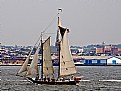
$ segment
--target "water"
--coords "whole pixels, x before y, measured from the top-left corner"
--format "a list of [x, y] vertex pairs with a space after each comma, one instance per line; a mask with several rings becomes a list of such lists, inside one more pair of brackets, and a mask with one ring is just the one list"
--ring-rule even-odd
[[[18, 66], [1, 66], [0, 69], [0, 91], [121, 91], [121, 67], [119, 66], [87, 66], [77, 67], [78, 72], [80, 72], [81, 76], [85, 76], [82, 79], [82, 80], [79, 85], [80, 86], [71, 85], [73, 86], [67, 85], [36, 85], [28, 81], [24, 78], [23, 78], [16, 76], [15, 76], [20, 67]], [[57, 69], [56, 66], [55, 69]]]

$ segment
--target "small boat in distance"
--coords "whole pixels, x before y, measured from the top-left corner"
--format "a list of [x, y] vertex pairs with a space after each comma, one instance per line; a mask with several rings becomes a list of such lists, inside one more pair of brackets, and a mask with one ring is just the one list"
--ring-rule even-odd
[[[38, 55], [40, 48], [40, 42], [38, 45], [36, 52], [32, 61], [29, 67], [28, 66], [27, 67], [28, 63], [32, 50], [29, 54], [28, 57], [18, 72], [17, 75], [24, 77], [25, 77], [34, 83], [38, 84], [42, 84], [57, 85], [76, 85], [80, 82], [81, 78], [82, 77], [74, 77], [74, 73], [75, 74], [77, 73], [76, 68], [74, 64], [68, 43], [68, 37], [69, 29], [65, 28], [61, 26], [59, 16], [58, 19], [58, 45], [59, 59], [59, 63], [58, 72], [56, 73], [55, 72], [53, 67], [51, 55], [50, 50], [50, 37], [48, 37], [44, 42], [41, 35], [41, 45], [42, 57], [41, 68], [38, 67], [38, 59], [39, 59]], [[55, 74], [57, 74], [59, 75], [55, 76]]]

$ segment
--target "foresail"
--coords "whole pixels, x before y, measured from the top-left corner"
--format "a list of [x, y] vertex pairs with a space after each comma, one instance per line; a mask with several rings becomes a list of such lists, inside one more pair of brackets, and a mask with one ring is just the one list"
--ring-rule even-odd
[[28, 66], [26, 65], [28, 65], [28, 61], [29, 61], [32, 50], [31, 50], [28, 56], [23, 64], [17, 74], [17, 75], [22, 76], [26, 76], [27, 70], [28, 70]]
[[28, 65], [27, 67], [28, 64], [29, 58], [28, 56], [26, 60], [18, 72], [17, 75], [21, 76], [25, 76], [28, 69]]
[[33, 59], [31, 63], [28, 71], [27, 72], [26, 76], [28, 77], [35, 78], [39, 75], [38, 70], [38, 62], [39, 58], [38, 54], [40, 49], [39, 45], [38, 47], [35, 54]]
[[43, 44], [43, 72], [44, 76], [49, 76], [53, 74], [54, 73], [54, 69], [53, 68], [51, 55], [50, 48], [50, 36]]
[[68, 29], [65, 29], [60, 27], [61, 29], [60, 30], [62, 37], [62, 39], [60, 43], [60, 76], [63, 76], [72, 74], [76, 73], [76, 70], [73, 59], [72, 58], [72, 54], [71, 56], [70, 49], [68, 43], [68, 39], [67, 32], [68, 34]]

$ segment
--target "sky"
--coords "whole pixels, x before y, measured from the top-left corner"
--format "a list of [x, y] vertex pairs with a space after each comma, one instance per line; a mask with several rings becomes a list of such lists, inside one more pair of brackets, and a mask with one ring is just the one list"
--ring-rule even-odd
[[82, 46], [90, 44], [100, 44], [105, 41], [105, 44], [117, 44], [121, 43], [121, 0], [0, 0], [0, 42], [4, 45], [34, 45], [38, 39], [42, 31], [46, 30], [45, 33], [45, 37], [47, 36], [51, 36], [51, 43], [53, 46], [56, 38], [57, 26], [57, 18], [58, 8], [62, 8], [62, 12], [60, 14], [60, 18], [63, 26], [68, 28], [70, 29], [69, 38], [69, 44], [72, 45], [77, 45]]

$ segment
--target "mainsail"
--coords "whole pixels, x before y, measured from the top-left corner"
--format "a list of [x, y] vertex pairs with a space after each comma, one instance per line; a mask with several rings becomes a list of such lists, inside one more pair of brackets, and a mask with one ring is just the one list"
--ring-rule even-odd
[[71, 55], [68, 43], [68, 36], [67, 35], [69, 31], [67, 28], [59, 27], [62, 38], [60, 42], [60, 74], [59, 72], [60, 76], [63, 76], [68, 75], [76, 73], [76, 70], [73, 59], [72, 60], [72, 55]]
[[38, 70], [38, 62], [39, 58], [38, 54], [40, 49], [39, 45], [40, 46], [39, 44], [33, 59], [27, 72], [26, 76], [31, 78], [35, 78], [39, 75]]
[[51, 55], [50, 50], [50, 36], [43, 44], [43, 60], [42, 58], [43, 64], [43, 72], [44, 76], [50, 76], [51, 74], [51, 77], [54, 72], [54, 69], [53, 68]]

